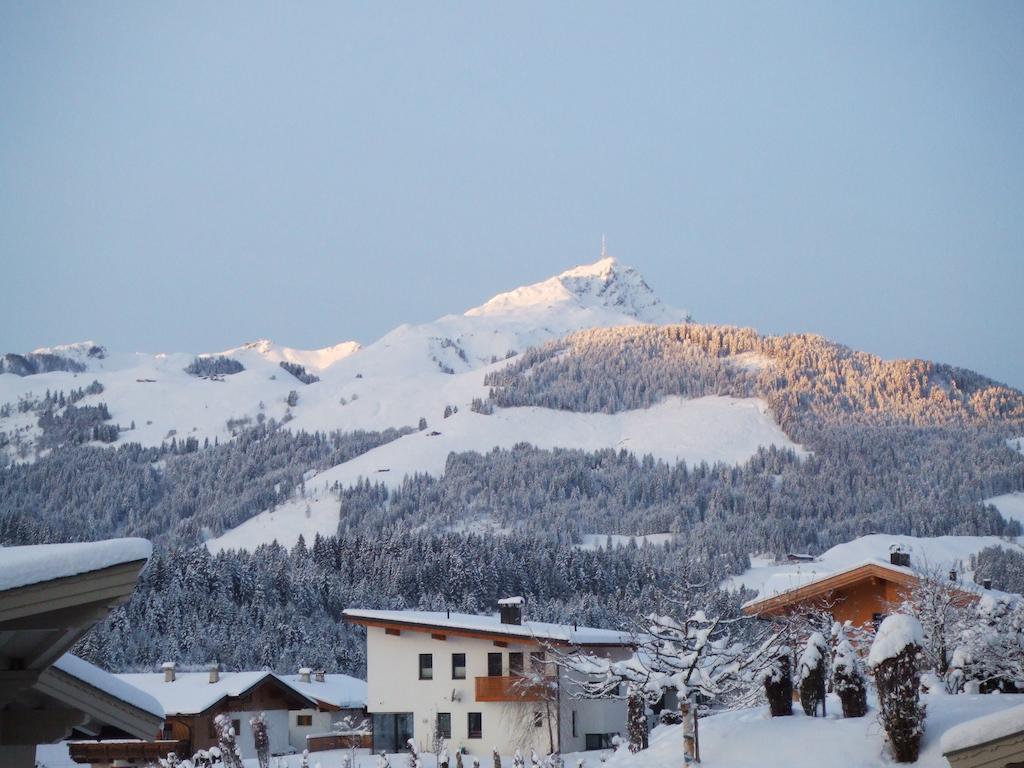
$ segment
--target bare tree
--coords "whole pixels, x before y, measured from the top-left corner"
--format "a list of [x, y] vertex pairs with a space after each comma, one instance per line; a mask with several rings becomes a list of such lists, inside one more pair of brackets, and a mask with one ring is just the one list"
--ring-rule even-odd
[[977, 588], [960, 580], [956, 572], [923, 561], [914, 569], [915, 583], [908, 588], [901, 603], [894, 608], [898, 612], [914, 616], [921, 623], [924, 633], [924, 645], [922, 650], [926, 667], [935, 671], [940, 677], [944, 677], [949, 669], [950, 657], [963, 631], [968, 624], [972, 606], [977, 599]]

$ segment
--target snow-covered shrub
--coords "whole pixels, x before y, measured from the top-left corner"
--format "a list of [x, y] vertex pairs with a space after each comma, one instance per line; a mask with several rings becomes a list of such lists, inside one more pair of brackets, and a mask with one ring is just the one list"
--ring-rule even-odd
[[259, 768], [269, 768], [269, 741], [264, 713], [260, 713], [249, 720], [252, 730]]
[[902, 614], [892, 614], [883, 621], [870, 650], [868, 663], [874, 674], [879, 700], [880, 720], [887, 734], [897, 762], [913, 762], [917, 760], [921, 738], [924, 732], [925, 708], [919, 701], [920, 665], [924, 635], [920, 622], [914, 617]]
[[792, 715], [792, 694], [793, 690], [790, 663], [790, 650], [788, 646], [783, 646], [778, 649], [778, 655], [768, 665], [762, 673], [765, 694], [769, 704], [770, 713], [772, 717]]
[[974, 617], [962, 634], [961, 643], [954, 653], [954, 662], [951, 666], [950, 683], [954, 690], [961, 690], [967, 681], [976, 681], [982, 692], [1000, 691], [1015, 692], [1019, 690], [1024, 679], [1024, 603], [1016, 597], [985, 594], [977, 603]]
[[627, 700], [627, 727], [629, 742], [629, 752], [636, 753], [648, 747], [648, 726], [646, 714], [646, 705], [641, 691], [630, 684]]
[[497, 749], [492, 747], [492, 762], [493, 768], [501, 768], [501, 759]]
[[412, 737], [406, 741], [410, 751], [408, 762], [408, 768], [421, 768], [421, 763], [415, 741]]
[[859, 659], [847, 635], [845, 626], [837, 622], [833, 626], [832, 685], [841, 702], [844, 717], [863, 717], [867, 711], [866, 681]]
[[799, 660], [798, 669], [799, 692], [802, 708], [807, 716], [817, 716], [819, 707], [824, 708], [825, 686], [827, 675], [828, 646], [822, 634], [814, 631], [809, 637]]
[[221, 714], [216, 716], [214, 723], [218, 736], [218, 743], [222, 762], [226, 768], [243, 768], [242, 760], [237, 747], [236, 738], [231, 717], [227, 714]]

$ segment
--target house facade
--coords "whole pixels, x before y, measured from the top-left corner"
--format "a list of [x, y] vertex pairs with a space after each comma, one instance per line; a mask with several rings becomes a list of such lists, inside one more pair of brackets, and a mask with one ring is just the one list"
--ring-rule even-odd
[[297, 747], [292, 744], [291, 721], [293, 713], [318, 709], [316, 700], [295, 689], [272, 672], [222, 672], [214, 667], [205, 672], [178, 672], [173, 663], [167, 662], [160, 673], [140, 673], [120, 674], [118, 678], [149, 694], [163, 705], [165, 713], [164, 727], [159, 739], [175, 741], [181, 745], [179, 756], [189, 756], [218, 744], [215, 720], [219, 714], [228, 714], [233, 722], [238, 748], [243, 758], [255, 757], [255, 747], [250, 719], [262, 713], [266, 722], [271, 755], [280, 755], [302, 750], [304, 743]]
[[[786, 588], [770, 591], [745, 604], [742, 609], [746, 614], [766, 618], [779, 617], [811, 610], [827, 610], [837, 622], [849, 621], [853, 626], [876, 629], [887, 615], [907, 598], [920, 581], [911, 567], [909, 553], [897, 550], [890, 553], [889, 560], [873, 559], [830, 573], [803, 579]], [[956, 586], [965, 604], [978, 600], [978, 594], [967, 587]], [[949, 574], [955, 585], [958, 575], [954, 570]]]
[[286, 683], [316, 702], [316, 707], [289, 711], [289, 742], [298, 752], [308, 748], [310, 752], [351, 747], [370, 748], [372, 744], [370, 721], [366, 711], [367, 685], [365, 681], [347, 675], [326, 673], [322, 670], [300, 668], [297, 675], [281, 676]]
[[422, 750], [430, 749], [436, 736], [444, 739], [451, 750], [465, 749], [469, 754], [484, 755], [496, 748], [502, 754], [535, 749], [540, 754], [608, 747], [613, 736], [625, 731], [626, 703], [619, 699], [589, 700], [574, 697], [580, 691], [577, 681], [561, 666], [554, 663], [555, 654], [575, 649], [612, 658], [627, 658], [632, 652], [628, 634], [592, 628], [522, 621], [522, 600], [515, 598], [502, 602], [500, 615], [483, 616], [442, 612], [346, 610], [344, 619], [367, 628], [367, 710], [372, 718], [374, 750], [400, 751], [412, 737]]

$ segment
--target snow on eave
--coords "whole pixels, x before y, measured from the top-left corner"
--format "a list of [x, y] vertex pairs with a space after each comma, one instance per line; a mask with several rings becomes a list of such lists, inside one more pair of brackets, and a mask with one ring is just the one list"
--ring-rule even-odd
[[147, 561], [152, 552], [152, 546], [148, 540], [140, 538], [121, 538], [92, 542], [84, 542], [5, 547], [0, 546], [0, 592], [25, 586], [79, 575], [127, 563]]
[[[786, 597], [805, 590], [813, 592], [825, 582], [853, 573], [859, 570], [874, 567], [881, 568], [905, 577], [918, 578], [912, 568], [894, 565], [887, 561], [876, 558], [871, 558], [847, 567], [811, 578], [787, 589], [776, 591], [766, 595], [761, 595], [743, 604], [741, 608], [745, 610], [752, 607]], [[799, 577], [799, 573], [792, 575]]]
[[123, 673], [115, 676], [120, 680], [145, 692], [159, 701], [167, 715], [194, 715], [204, 712], [224, 699], [241, 696], [269, 679], [275, 681], [302, 699], [312, 708], [317, 708], [316, 700], [278, 675], [268, 670], [260, 671], [220, 672], [218, 682], [209, 683], [209, 672], [178, 672], [173, 682], [166, 682], [164, 673]]
[[1024, 704], [955, 725], [943, 734], [940, 741], [940, 748], [943, 755], [947, 756], [954, 753], [983, 746], [995, 741], [1020, 734], [1024, 731]]
[[404, 626], [414, 630], [426, 631], [433, 629], [473, 634], [510, 637], [526, 640], [550, 641], [562, 644], [593, 646], [612, 646], [623, 647], [631, 645], [635, 642], [629, 633], [598, 628], [525, 621], [520, 625], [501, 623], [499, 616], [495, 614], [485, 615], [405, 610], [379, 610], [345, 609], [342, 616], [351, 623], [370, 624], [377, 623]]
[[165, 717], [164, 708], [155, 697], [108, 672], [70, 653], [66, 653], [53, 664], [54, 668], [97, 690], [126, 704], [161, 719]]
[[324, 675], [324, 681], [319, 681], [312, 679], [307, 683], [302, 681], [298, 675], [279, 676], [286, 684], [306, 696], [324, 704], [340, 709], [365, 708], [367, 700], [367, 685], [366, 681], [348, 675], [329, 673]]

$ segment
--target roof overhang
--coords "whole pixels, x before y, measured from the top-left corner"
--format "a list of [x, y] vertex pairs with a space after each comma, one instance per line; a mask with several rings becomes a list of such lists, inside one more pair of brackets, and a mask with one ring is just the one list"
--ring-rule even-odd
[[534, 636], [496, 630], [460, 628], [445, 624], [431, 623], [385, 618], [360, 616], [344, 612], [343, 619], [348, 623], [370, 627], [413, 631], [432, 634], [439, 634], [509, 643], [540, 646], [581, 647], [595, 648], [608, 647], [620, 648], [633, 647], [629, 642], [597, 642], [575, 643], [566, 639]]

